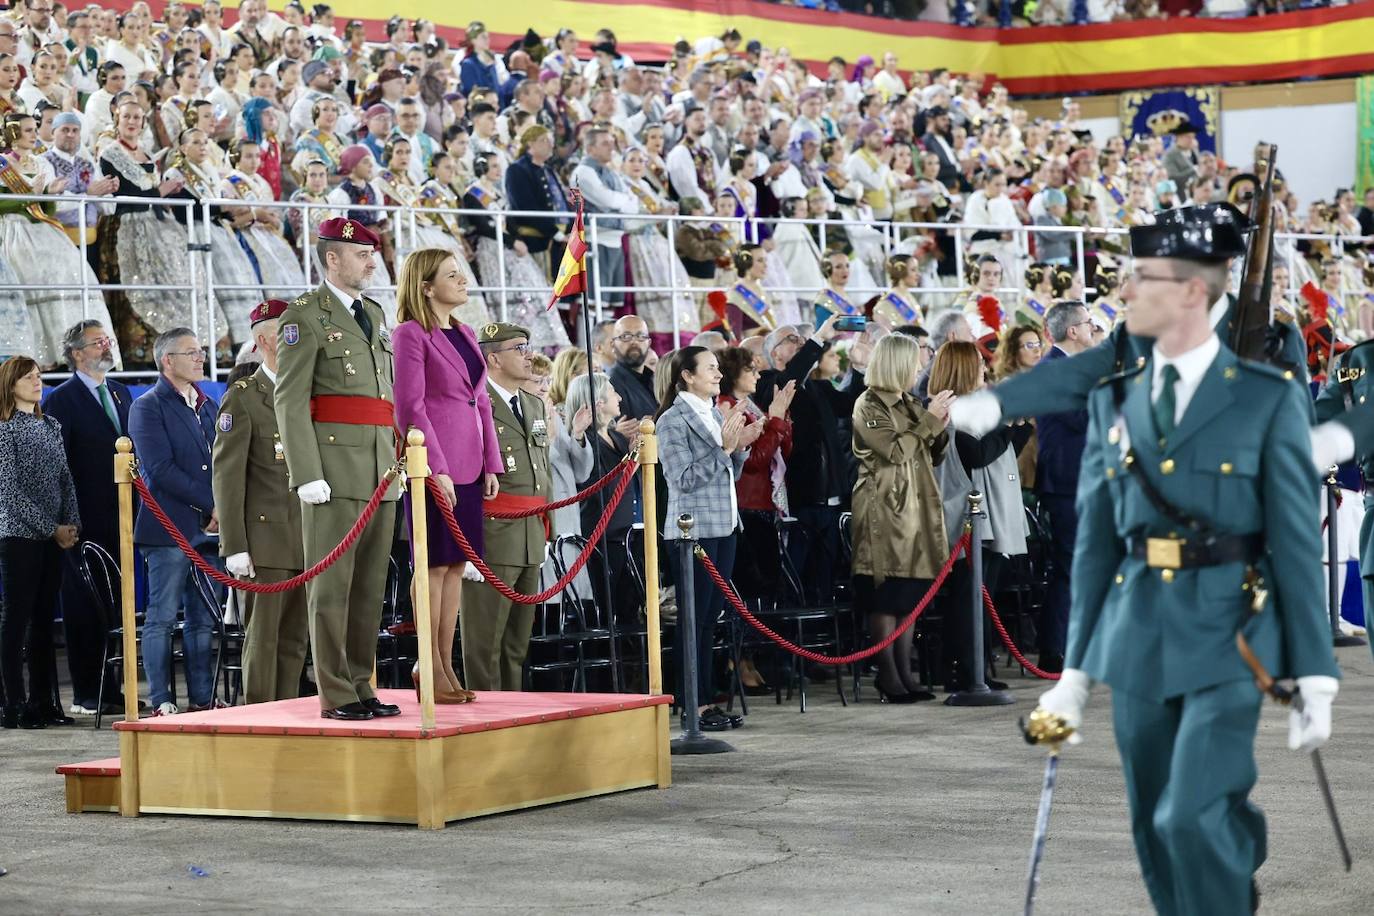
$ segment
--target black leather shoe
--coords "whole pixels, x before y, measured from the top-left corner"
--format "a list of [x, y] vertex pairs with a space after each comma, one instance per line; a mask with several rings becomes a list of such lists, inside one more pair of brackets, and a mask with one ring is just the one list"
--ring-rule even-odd
[[1004, 682], [989, 677], [984, 679], [988, 689], [996, 691], [1003, 691], [1008, 689], [1008, 684]]
[[401, 711], [399, 706], [383, 703], [378, 699], [374, 697], [366, 700], [362, 701], [362, 705], [370, 712], [373, 717], [388, 717], [399, 716]]
[[1041, 652], [1037, 667], [1047, 673], [1062, 673], [1064, 665], [1064, 659], [1062, 655], [1054, 652]]
[[18, 719], [18, 726], [22, 729], [41, 729], [46, 728], [47, 724], [44, 712], [28, 705], [26, 705], [20, 708]]
[[719, 732], [732, 730], [733, 726], [728, 718], [717, 711], [708, 710], [701, 713], [699, 720], [699, 726], [702, 732]]
[[321, 718], [349, 721], [371, 720], [374, 714], [362, 703], [356, 702], [343, 705], [334, 709], [326, 709], [321, 712]]
[[743, 726], [744, 722], [744, 717], [739, 714], [729, 713], [718, 706], [712, 706], [702, 715], [714, 714], [725, 718], [731, 728], [739, 728]]
[[69, 726], [75, 724], [75, 719], [66, 715], [64, 711], [57, 707], [53, 707], [41, 713], [47, 725], [54, 726]]
[[14, 729], [18, 728], [19, 722], [19, 707], [17, 706], [5, 706], [0, 709], [0, 728], [9, 729]]

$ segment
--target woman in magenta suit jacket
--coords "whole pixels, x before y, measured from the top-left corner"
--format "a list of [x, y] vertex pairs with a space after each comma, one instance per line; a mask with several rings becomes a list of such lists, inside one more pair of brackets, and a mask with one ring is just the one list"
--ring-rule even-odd
[[[467, 301], [466, 279], [451, 251], [440, 249], [422, 249], [411, 254], [403, 266], [398, 286], [398, 326], [393, 334], [396, 420], [403, 434], [412, 426], [424, 434], [430, 469], [468, 542], [479, 555], [483, 552], [483, 500], [495, 497], [502, 465], [486, 383], [486, 368], [473, 331], [450, 316], [453, 309]], [[476, 695], [464, 689], [452, 666], [454, 636], [458, 617], [462, 575], [466, 559], [447, 527], [431, 495], [427, 494], [431, 641], [433, 646], [435, 697], [437, 703], [470, 702]], [[418, 695], [419, 663], [412, 672]]]

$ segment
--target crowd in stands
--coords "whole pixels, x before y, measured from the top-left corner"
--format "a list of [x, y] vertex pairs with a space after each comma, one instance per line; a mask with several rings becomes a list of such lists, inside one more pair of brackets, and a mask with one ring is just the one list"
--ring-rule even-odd
[[[289, 4], [280, 16], [249, 0], [228, 26], [216, 0], [194, 7], [170, 1], [157, 19], [142, 1], [123, 13], [29, 0], [0, 25], [0, 77], [5, 191], [18, 194], [120, 196], [121, 203], [1, 203], [0, 280], [16, 285], [0, 298], [1, 353], [31, 353], [45, 371], [60, 363], [60, 335], [76, 318], [93, 317], [113, 327], [119, 367], [152, 368], [152, 339], [173, 326], [195, 327], [203, 345], [217, 344], [225, 365], [248, 339], [247, 313], [262, 298], [292, 296], [321, 274], [304, 244], [321, 221], [346, 212], [384, 237], [373, 282], [391, 288], [407, 252], [426, 245], [454, 250], [476, 293], [460, 317], [473, 325], [501, 316], [531, 328], [537, 348], [559, 348], [577, 337], [571, 315], [543, 309], [569, 226], [566, 214], [575, 188], [598, 217], [594, 231], [599, 303], [641, 315], [654, 335], [695, 332], [714, 319], [702, 291], [748, 287], [745, 306], [768, 306], [775, 321], [810, 321], [813, 299], [831, 290], [860, 305], [893, 287], [949, 287], [951, 296], [898, 292], [877, 314], [912, 322], [974, 285], [955, 254], [997, 257], [1004, 297], [1026, 305], [1021, 286], [1078, 260], [1073, 238], [1055, 226], [1123, 229], [1166, 207], [1246, 196], [1260, 167], [1201, 152], [1186, 122], [1159, 136], [1093, 138], [1071, 98], [1055, 120], [1031, 117], [982, 75], [916, 70], [892, 53], [829, 61], [824, 74], [734, 30], [677, 46], [667, 63], [638, 66], [605, 30], [587, 40], [567, 29], [495, 49], [482, 22], [473, 22], [453, 48], [424, 20], [390, 20], [386, 44], [367, 43], [356, 21], [338, 31], [330, 7]], [[1312, 279], [1338, 296], [1352, 328], [1367, 332], [1367, 261], [1314, 242], [1294, 262], [1293, 290]], [[1365, 236], [1370, 202], [1338, 189], [1328, 201], [1301, 202], [1280, 186], [1284, 230]], [[1121, 238], [1094, 232], [1084, 239], [1089, 291], [1122, 248]], [[956, 247], [952, 230], [902, 228], [908, 222], [970, 225]], [[754, 242], [763, 247], [748, 275], [735, 261]], [[849, 263], [839, 290], [829, 274], [841, 254]], [[781, 218], [844, 220], [843, 226], [775, 222]], [[377, 296], [394, 316], [395, 296], [383, 288]], [[1024, 225], [1038, 228], [1029, 244], [1013, 232]], [[97, 280], [120, 288], [82, 295]], [[672, 214], [700, 219], [666, 224]]]
[[[168, 3], [157, 20], [143, 1], [123, 12], [27, 0], [0, 26], [1, 181], [9, 194], [90, 194], [90, 203], [0, 201], [0, 326], [9, 375], [0, 375], [0, 428], [21, 447], [52, 450], [60, 437], [72, 470], [28, 478], [8, 463], [0, 489], [44, 490], [31, 518], [0, 514], [0, 575], [15, 569], [37, 582], [35, 607], [6, 612], [0, 661], [7, 691], [25, 696], [14, 640], [43, 620], [75, 575], [52, 551], [75, 545], [78, 526], [112, 514], [108, 461], [116, 434], [132, 434], [140, 455], [162, 455], [171, 413], [194, 411], [199, 472], [171, 494], [210, 553], [217, 522], [209, 489], [215, 405], [200, 388], [207, 347], [262, 360], [270, 346], [249, 320], [261, 300], [295, 297], [323, 276], [312, 240], [321, 221], [345, 215], [380, 235], [372, 295], [395, 324], [394, 278], [416, 249], [450, 250], [470, 292], [453, 317], [475, 327], [500, 318], [526, 329], [536, 368], [527, 390], [547, 403], [554, 425], [582, 440], [594, 415], [602, 467], [628, 453], [643, 418], [704, 422], [731, 460], [713, 482], [742, 516], [735, 582], [749, 601], [770, 601], [788, 564], [801, 576], [799, 601], [825, 605], [853, 572], [879, 637], [912, 602], [957, 537], [961, 495], [977, 484], [996, 505], [988, 580], [996, 587], [1001, 559], [1027, 551], [1020, 491], [1039, 492], [1071, 516], [1073, 447], [1055, 438], [1053, 470], [1037, 475], [1037, 423], [979, 439], [945, 430], [948, 402], [1055, 354], [1068, 356], [1100, 340], [1121, 317], [1127, 229], [1172, 206], [1228, 200], [1243, 207], [1268, 173], [1263, 144], [1246, 164], [1201, 151], [1186, 121], [1159, 136], [1094, 138], [1069, 98], [1057, 120], [1035, 119], [981, 75], [913, 70], [893, 54], [829, 62], [824, 75], [733, 30], [677, 47], [666, 65], [638, 66], [604, 29], [586, 42], [567, 28], [496, 49], [480, 21], [452, 48], [427, 21], [391, 19], [385, 44], [365, 42], [359, 22], [338, 26], [327, 4], [268, 13], [261, 0], [244, 0], [231, 26], [217, 3]], [[1374, 193], [1337, 189], [1329, 201], [1300, 202], [1275, 174], [1280, 230], [1330, 236], [1278, 245], [1273, 302], [1302, 326], [1331, 322], [1338, 337], [1361, 339], [1374, 330], [1374, 273], [1366, 244], [1374, 232]], [[908, 534], [922, 561], [895, 573], [858, 546], [872, 511], [857, 494], [904, 463], [939, 456], [949, 476], [923, 483], [944, 505]], [[574, 188], [594, 215], [595, 300], [608, 315], [583, 342], [570, 308], [546, 310], [551, 277], [568, 237]], [[30, 379], [65, 365], [109, 422], [53, 411], [45, 422], [9, 422], [20, 414], [44, 417]], [[183, 559], [148, 526], [149, 568], [165, 563], [154, 622], [169, 633], [177, 604], [194, 605]], [[78, 629], [93, 618], [64, 602], [77, 713], [94, 712], [101, 673]], [[185, 631], [193, 706], [211, 705], [205, 621], [198, 614]], [[687, 504], [701, 465], [664, 435], [668, 505]], [[130, 415], [128, 391], [105, 375], [119, 365], [157, 370], [156, 399]], [[879, 663], [881, 691], [900, 703], [919, 695], [897, 645]], [[557, 497], [593, 479], [572, 448], [552, 452]], [[588, 533], [597, 514], [561, 511], [555, 533]], [[1040, 648], [1045, 667], [1061, 663], [1063, 633], [1047, 624]], [[612, 523], [606, 544], [622, 544], [640, 509], [628, 504]], [[627, 602], [622, 559], [612, 555], [611, 604]], [[120, 287], [84, 297], [78, 286], [98, 280]], [[942, 671], [946, 685], [967, 685], [974, 672]], [[836, 327], [857, 315], [872, 319], [861, 334]], [[701, 625], [714, 628], [719, 603], [701, 606]], [[852, 510], [852, 547], [843, 543], [841, 517]], [[52, 679], [35, 676], [27, 693], [43, 695]], [[588, 358], [606, 375], [583, 383]], [[66, 718], [45, 707], [24, 721]], [[746, 658], [744, 685], [763, 685]], [[85, 455], [106, 456], [79, 473]]]
[[884, 0], [774, 0], [781, 5], [831, 12], [846, 12], [897, 19], [985, 26], [1018, 27], [1034, 25], [1081, 24], [1131, 20], [1193, 17], [1233, 18], [1264, 15], [1291, 10], [1343, 5], [1339, 0], [1335, 2], [1304, 0], [1044, 0]]

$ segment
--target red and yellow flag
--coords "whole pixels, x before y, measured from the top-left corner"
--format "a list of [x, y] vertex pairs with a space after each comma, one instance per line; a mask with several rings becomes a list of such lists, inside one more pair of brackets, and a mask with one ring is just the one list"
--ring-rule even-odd
[[577, 210], [575, 218], [553, 287], [551, 298], [546, 310], [553, 309], [559, 299], [585, 291], [587, 287], [585, 256], [588, 248], [584, 234], [582, 205], [579, 197], [577, 204]]

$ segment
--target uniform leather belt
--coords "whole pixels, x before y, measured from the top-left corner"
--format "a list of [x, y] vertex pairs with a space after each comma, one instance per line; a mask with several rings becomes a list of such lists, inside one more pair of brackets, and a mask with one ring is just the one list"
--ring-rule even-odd
[[[490, 509], [498, 511], [523, 511], [538, 508], [547, 504], [547, 498], [540, 496], [513, 494], [500, 490], [495, 498], [488, 500], [484, 500], [484, 509]], [[545, 531], [546, 540], [550, 535], [550, 521], [547, 513], [543, 513], [541, 517]]]
[[310, 412], [313, 422], [394, 427], [394, 405], [386, 399], [362, 396], [330, 395], [321, 395], [310, 398]]
[[1264, 539], [1261, 533], [1241, 535], [1223, 535], [1195, 540], [1161, 537], [1133, 537], [1128, 540], [1128, 552], [1133, 558], [1145, 560], [1147, 567], [1163, 569], [1185, 569], [1212, 566], [1235, 562], [1253, 562], [1258, 559], [1264, 548]]

